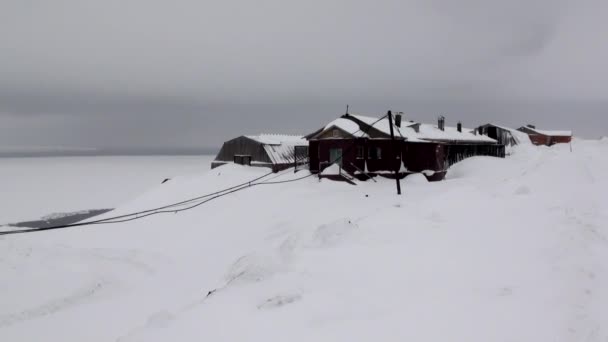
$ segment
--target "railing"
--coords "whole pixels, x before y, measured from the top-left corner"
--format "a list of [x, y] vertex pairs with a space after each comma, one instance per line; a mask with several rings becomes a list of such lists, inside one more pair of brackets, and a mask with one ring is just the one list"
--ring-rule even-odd
[[375, 182], [378, 182], [366, 172], [357, 167], [354, 163], [351, 162], [350, 164], [357, 170], [367, 176], [367, 177]]

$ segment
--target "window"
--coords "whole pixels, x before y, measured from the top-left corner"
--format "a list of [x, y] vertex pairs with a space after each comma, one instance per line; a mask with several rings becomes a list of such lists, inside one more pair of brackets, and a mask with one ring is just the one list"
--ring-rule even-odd
[[233, 158], [233, 160], [235, 164], [246, 165], [251, 165], [251, 163], [252, 157], [249, 155], [234, 155]]
[[356, 151], [356, 159], [364, 159], [364, 147], [362, 146], [357, 146]]
[[330, 161], [329, 159], [330, 164], [334, 164], [334, 163], [340, 166], [341, 168], [342, 164], [342, 149], [340, 148], [332, 148], [329, 150], [330, 154]]
[[382, 159], [382, 149], [379, 147], [370, 147], [369, 150], [369, 159]]
[[332, 137], [337, 138], [340, 136], [340, 133], [338, 129], [333, 129], [332, 133]]

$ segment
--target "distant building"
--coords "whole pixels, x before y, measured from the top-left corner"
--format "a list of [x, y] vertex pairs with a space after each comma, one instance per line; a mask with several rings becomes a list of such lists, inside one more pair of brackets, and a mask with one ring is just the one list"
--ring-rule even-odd
[[266, 167], [270, 168], [275, 172], [294, 166], [296, 160], [307, 158], [308, 143], [302, 136], [271, 134], [262, 134], [255, 136], [241, 136], [225, 142], [222, 147], [211, 166], [213, 168], [230, 163], [260, 167]]
[[400, 176], [421, 172], [430, 180], [443, 180], [449, 166], [468, 157], [482, 155], [505, 157], [504, 145], [498, 144], [496, 140], [483, 135], [477, 135], [462, 129], [462, 124], [455, 127], [445, 127], [445, 120], [442, 116], [436, 125], [432, 125], [402, 120], [401, 115], [396, 115], [393, 130], [397, 141], [395, 152], [390, 138], [390, 127], [388, 118], [381, 119], [360, 115], [346, 114], [305, 137], [309, 142], [310, 172], [319, 173], [331, 164], [337, 164], [345, 171], [351, 174], [392, 174], [398, 169]]
[[572, 138], [572, 131], [561, 131], [541, 130], [532, 125], [528, 125], [526, 126], [522, 126], [517, 130], [528, 134], [533, 144], [538, 145], [542, 145], [551, 146], [558, 143], [570, 143]]
[[482, 135], [484, 135], [496, 140], [500, 144], [507, 146], [513, 146], [523, 144], [531, 144], [530, 137], [526, 133], [510, 128], [493, 124], [486, 124], [476, 128], [475, 133]]

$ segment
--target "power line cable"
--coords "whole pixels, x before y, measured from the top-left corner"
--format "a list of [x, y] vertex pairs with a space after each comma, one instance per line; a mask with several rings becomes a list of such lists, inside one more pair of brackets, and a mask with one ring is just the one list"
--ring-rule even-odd
[[[216, 199], [235, 192], [259, 185], [266, 185], [281, 184], [298, 181], [315, 175], [311, 173], [305, 176], [294, 179], [279, 181], [270, 181], [254, 183], [274, 173], [270, 172], [246, 182], [224, 189], [183, 201], [152, 209], [96, 220], [63, 225], [6, 231], [0, 232], [0, 235], [5, 235], [29, 233], [41, 231], [61, 229], [83, 226], [103, 224], [109, 224], [127, 222], [144, 218], [150, 216], [163, 213], [176, 213], [192, 209]], [[204, 200], [196, 204], [183, 208], [168, 210], [167, 209], [188, 204], [200, 200]], [[388, 115], [385, 115], [369, 125], [365, 133], [377, 123], [384, 119]], [[344, 152], [341, 156], [333, 161], [334, 163], [342, 159], [344, 155]], [[360, 128], [352, 134], [353, 136], [364, 129]], [[346, 152], [350, 151], [355, 145], [353, 142]], [[274, 179], [282, 175], [277, 175]]]

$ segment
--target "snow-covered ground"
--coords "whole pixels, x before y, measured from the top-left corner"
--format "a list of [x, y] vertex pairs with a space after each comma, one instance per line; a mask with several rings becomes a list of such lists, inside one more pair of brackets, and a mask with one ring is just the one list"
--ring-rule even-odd
[[0, 225], [25, 220], [32, 220], [60, 212], [71, 212], [83, 210], [105, 208], [114, 208], [167, 178], [184, 174], [201, 173], [209, 170], [213, 156], [134, 156], [104, 157], [57, 157], [35, 158], [0, 158]]
[[[356, 186], [309, 177], [295, 182], [256, 186], [209, 202], [186, 212], [162, 214], [126, 223], [0, 237], [0, 341], [469, 341], [606, 341], [608, 337], [608, 183], [608, 141], [575, 141], [572, 154], [567, 146], [519, 148], [509, 159], [471, 158], [452, 167], [445, 182], [427, 183], [423, 176], [410, 176], [403, 183], [404, 196], [395, 196], [394, 180], [359, 182]], [[177, 177], [146, 192], [108, 215], [156, 207], [233, 185], [261, 175], [267, 170], [229, 165], [194, 176]], [[273, 180], [283, 180], [303, 176], [287, 172]]]

